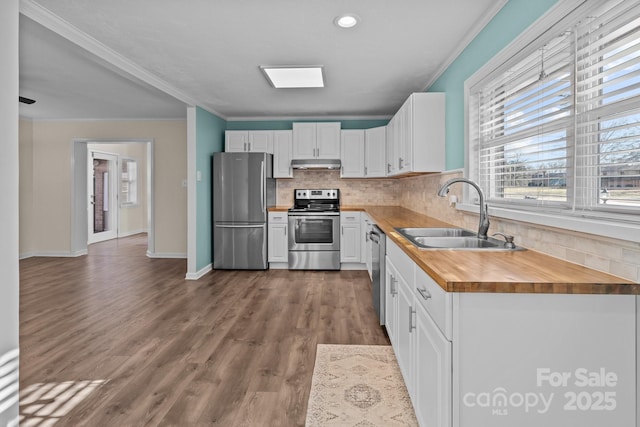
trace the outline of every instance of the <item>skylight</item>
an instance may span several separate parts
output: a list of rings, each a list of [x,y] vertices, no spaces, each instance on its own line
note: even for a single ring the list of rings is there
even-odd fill
[[[323,66],[293,66],[289,67],[267,66],[260,66],[261,69],[273,87],[278,88],[317,88],[324,87]]]

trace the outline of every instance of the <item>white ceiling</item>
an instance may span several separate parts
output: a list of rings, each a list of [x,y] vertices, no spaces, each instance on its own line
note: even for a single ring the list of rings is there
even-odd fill
[[[410,93],[424,90],[506,1],[502,0],[315,0],[201,0],[181,1],[159,0],[21,0],[21,12],[76,42],[83,37],[99,48],[112,53],[123,61],[111,61],[109,55],[93,54],[24,17],[20,21],[21,95],[38,100],[31,106],[21,106],[21,115],[37,118],[161,118],[185,116],[185,105],[194,103],[227,119],[388,117],[393,114]],[[326,87],[321,89],[273,89],[259,69],[259,65],[324,65]],[[334,17],[344,13],[354,13],[362,19],[360,25],[352,29],[340,29],[333,24]],[[162,94],[158,87],[174,96]]]

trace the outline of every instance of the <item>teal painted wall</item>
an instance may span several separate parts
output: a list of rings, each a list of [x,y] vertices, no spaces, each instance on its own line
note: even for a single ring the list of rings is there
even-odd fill
[[[292,130],[292,122],[315,122],[340,121],[342,129],[366,129],[386,125],[389,120],[387,119],[373,119],[371,120],[276,120],[254,121],[231,121],[227,122],[227,130]]]
[[[483,29],[435,82],[429,87],[428,92],[446,92],[446,168],[450,170],[464,167],[464,82],[501,50],[506,46],[555,4],[558,0],[510,0]]]
[[[208,112],[200,107],[196,107],[196,169],[201,172],[202,179],[196,185],[196,270],[198,271],[212,263],[212,256],[213,252],[212,243],[212,178],[211,157],[214,152],[224,151],[224,132],[226,128],[226,121]]]

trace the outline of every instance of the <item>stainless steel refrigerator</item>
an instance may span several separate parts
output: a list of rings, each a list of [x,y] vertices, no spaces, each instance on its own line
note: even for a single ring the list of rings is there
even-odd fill
[[[273,155],[266,153],[214,153],[213,159],[213,269],[239,269],[262,270],[267,269],[267,208],[275,205],[276,191],[272,171]]]

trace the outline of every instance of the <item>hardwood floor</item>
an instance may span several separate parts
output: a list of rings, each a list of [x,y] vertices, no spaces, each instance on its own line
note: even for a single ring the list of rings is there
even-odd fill
[[[363,271],[317,272],[277,270],[263,271],[215,271],[196,281],[185,281],[186,260],[146,258],[146,234],[90,245],[89,256],[76,258],[32,258],[21,261],[20,337],[21,357],[20,377],[22,425],[95,426],[191,425],[244,426],[303,426],[317,343],[356,344],[390,344],[373,311],[367,274]]]

